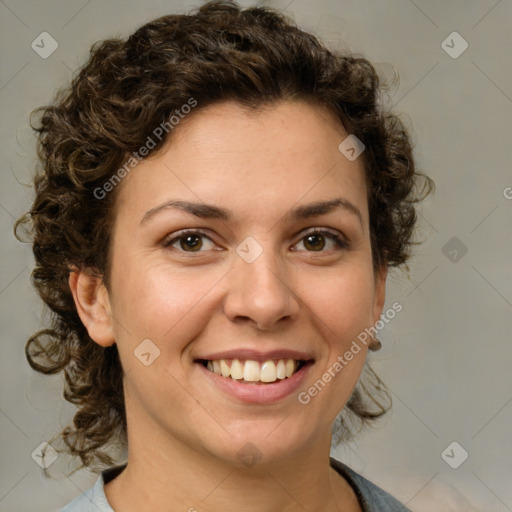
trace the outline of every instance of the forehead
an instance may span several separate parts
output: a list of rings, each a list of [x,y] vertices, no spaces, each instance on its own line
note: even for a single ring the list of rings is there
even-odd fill
[[[167,142],[157,153],[138,164],[122,184],[118,200],[118,211],[129,209],[131,213],[141,216],[149,209],[170,199],[181,198],[196,202],[227,204],[229,209],[261,216],[280,213],[279,205],[290,207],[298,203],[349,195],[351,202],[357,202],[364,218],[367,214],[365,178],[362,158],[350,161],[339,151],[338,146],[348,135],[334,115],[322,107],[301,101],[283,101],[255,110],[249,110],[234,102],[217,103],[198,110],[183,120]]]

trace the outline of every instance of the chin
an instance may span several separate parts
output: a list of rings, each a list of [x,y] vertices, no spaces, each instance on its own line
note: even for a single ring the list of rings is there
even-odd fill
[[[239,468],[263,468],[281,463],[295,454],[303,453],[304,448],[312,443],[307,437],[303,426],[296,425],[296,428],[291,428],[290,418],[277,420],[274,418],[272,422],[253,420],[240,423],[237,428],[229,431],[231,435],[224,436],[223,442],[216,443],[215,446],[211,446],[209,451],[217,458]],[[211,438],[207,440],[207,444],[211,445]]]

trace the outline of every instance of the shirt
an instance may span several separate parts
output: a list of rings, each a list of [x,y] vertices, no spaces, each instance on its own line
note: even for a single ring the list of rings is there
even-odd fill
[[[331,457],[330,464],[337,472],[343,476],[353,489],[358,499],[363,512],[412,512],[389,494],[344,464]],[[108,502],[104,492],[104,485],[121,473],[125,468],[127,463],[105,469],[98,478],[94,486],[84,492],[78,497],[62,509],[59,512],[115,512]]]

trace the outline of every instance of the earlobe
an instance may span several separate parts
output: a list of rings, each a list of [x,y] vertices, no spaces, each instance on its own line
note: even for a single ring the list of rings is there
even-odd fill
[[[104,347],[109,346],[115,343],[115,339],[108,292],[101,277],[91,275],[83,270],[76,270],[70,271],[69,284],[74,300],[76,308],[82,322],[86,328],[90,336],[95,342]]]

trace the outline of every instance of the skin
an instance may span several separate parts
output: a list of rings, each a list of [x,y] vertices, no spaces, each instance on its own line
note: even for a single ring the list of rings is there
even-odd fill
[[[351,486],[329,466],[332,423],[349,398],[364,365],[365,347],[306,405],[300,404],[295,393],[273,404],[245,404],[221,392],[205,376],[193,358],[235,348],[251,348],[263,351],[282,348],[312,352],[315,361],[299,391],[307,390],[343,354],[362,331],[380,319],[385,297],[386,269],[373,272],[364,171],[361,157],[350,162],[337,148],[347,134],[330,112],[301,101],[283,101],[250,113],[234,102],[218,103],[193,113],[181,123],[173,138],[157,154],[143,161],[123,180],[118,193],[112,245],[112,265],[109,289],[85,271],[72,272],[69,280],[79,314],[91,337],[102,347],[117,343],[125,374],[124,383],[128,428],[128,467],[104,489],[114,510],[197,511],[243,510],[251,512],[361,511]],[[172,198],[218,205],[234,212],[232,220],[204,219],[167,207],[140,223],[147,212]],[[284,216],[295,206],[342,196],[360,210],[361,218],[344,208],[304,220],[289,220]],[[160,355],[147,367],[133,354],[139,343],[148,338],[160,349]],[[175,239],[172,246],[163,245],[185,228],[203,228],[207,237],[192,240],[200,252]],[[248,264],[235,250],[250,235],[264,250],[254,262]],[[309,241],[305,234],[311,228],[323,228],[348,239],[349,247],[340,249],[327,235]],[[250,441],[262,457],[249,468],[236,454]]]

